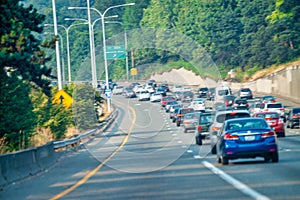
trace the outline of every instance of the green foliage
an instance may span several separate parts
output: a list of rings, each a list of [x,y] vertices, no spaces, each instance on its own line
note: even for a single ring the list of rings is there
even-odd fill
[[[98,122],[94,104],[95,104],[95,92],[93,88],[89,85],[76,85],[73,92],[73,96],[72,96],[74,101],[72,107],[74,121],[77,128],[82,131],[83,130],[87,130],[93,128],[96,124]]]
[[[7,76],[7,74],[2,68],[0,71],[0,132],[0,136],[4,141],[5,148],[1,151],[13,151],[25,148],[29,146],[28,142],[30,138],[35,127],[35,123],[36,117],[33,111],[33,105],[28,95],[30,91],[30,86],[16,77],[11,76]]]

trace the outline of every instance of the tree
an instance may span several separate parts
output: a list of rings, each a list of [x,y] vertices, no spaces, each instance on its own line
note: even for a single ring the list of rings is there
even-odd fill
[[[49,79],[51,71],[45,65],[47,59],[45,53],[40,49],[41,43],[33,34],[42,33],[43,27],[41,24],[44,20],[44,16],[37,13],[37,11],[31,6],[25,8],[18,0],[5,0],[0,2],[0,15],[1,21],[0,34],[1,38],[0,49],[0,75],[1,79],[0,86],[0,120],[1,122],[0,137],[5,140],[5,143],[9,151],[17,150],[28,147],[28,142],[36,123],[36,117],[33,111],[33,106],[29,94],[32,87],[41,88],[46,95],[50,96]]]

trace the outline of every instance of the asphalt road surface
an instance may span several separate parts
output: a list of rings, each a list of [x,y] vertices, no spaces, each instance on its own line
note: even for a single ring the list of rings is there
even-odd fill
[[[182,127],[178,127],[170,121],[169,116],[161,107],[159,103],[141,102],[134,99],[126,99],[122,96],[113,96],[113,102],[119,112],[118,118],[106,132],[98,135],[90,141],[82,145],[78,152],[64,152],[59,162],[45,173],[27,179],[5,188],[0,193],[0,199],[113,199],[219,199],[300,199],[300,129],[287,130],[287,137],[278,139],[279,145],[279,163],[265,163],[262,158],[231,160],[228,166],[222,166],[216,162],[216,156],[211,154],[209,140],[201,147],[194,144],[194,132],[183,133]]]

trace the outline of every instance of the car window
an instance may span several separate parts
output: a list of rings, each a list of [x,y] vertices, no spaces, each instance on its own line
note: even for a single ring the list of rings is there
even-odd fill
[[[219,123],[223,123],[225,121],[231,119],[241,118],[250,117],[250,114],[248,113],[240,113],[230,112],[232,113],[222,114],[221,114],[216,117],[216,121]]]
[[[224,95],[228,95],[229,94],[228,90],[219,90],[218,93],[218,95],[223,96]]]
[[[267,108],[282,108],[283,107],[282,104],[267,104]]]
[[[294,114],[298,114],[299,116],[300,112],[300,109],[294,109],[293,112]]]
[[[255,129],[268,128],[268,127],[267,123],[263,120],[240,120],[242,121],[236,120],[238,121],[230,122],[227,125],[227,130],[233,130],[250,129]]]

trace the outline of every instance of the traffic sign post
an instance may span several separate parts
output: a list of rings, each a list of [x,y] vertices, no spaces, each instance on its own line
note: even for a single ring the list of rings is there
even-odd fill
[[[106,46],[106,55],[107,59],[125,59],[126,57],[126,51],[125,46]]]
[[[105,95],[107,98],[111,98],[112,94],[112,93],[111,89],[106,89],[105,91]]]
[[[137,69],[135,68],[131,68],[130,72],[131,70],[131,76],[136,76],[137,74]]]

